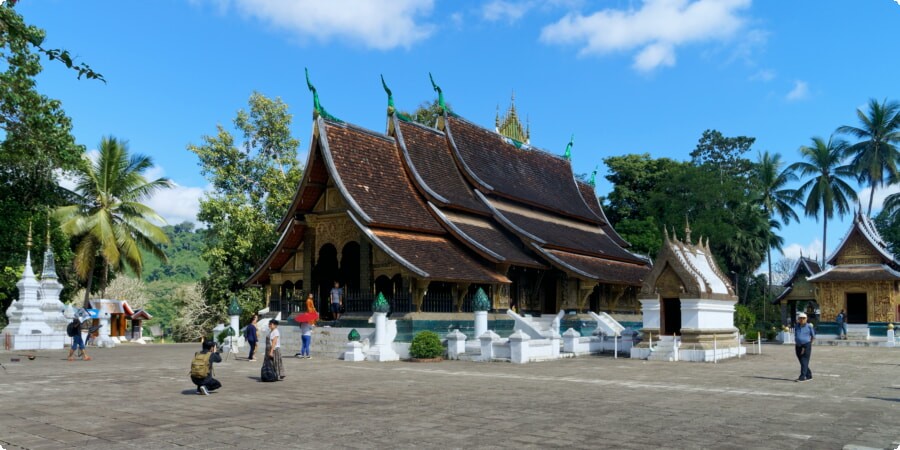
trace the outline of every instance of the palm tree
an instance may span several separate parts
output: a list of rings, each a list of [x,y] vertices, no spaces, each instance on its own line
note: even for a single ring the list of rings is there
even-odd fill
[[[105,296],[109,270],[118,270],[124,265],[140,276],[143,263],[140,248],[166,262],[167,258],[159,245],[168,243],[168,239],[162,229],[152,222],[166,223],[153,209],[141,203],[157,190],[173,186],[166,177],[147,182],[142,173],[153,166],[151,158],[137,154],[129,156],[127,142],[104,136],[100,143],[99,154],[95,161],[86,160],[75,172],[76,186],[71,194],[75,200],[73,204],[56,209],[55,215],[65,233],[78,241],[75,252],[74,264],[77,275],[86,282],[85,303],[87,307],[95,267],[98,259],[104,264],[101,296]]]
[[[862,127],[842,126],[838,128],[837,132],[854,136],[862,141],[849,147],[848,151],[852,158],[852,164],[859,180],[867,183],[871,189],[869,199],[867,215],[871,217],[875,188],[885,185],[885,175],[896,178],[898,174],[897,164],[900,159],[900,153],[894,144],[900,143],[900,103],[885,100],[880,104],[874,99],[870,99],[868,115],[857,109],[857,115],[861,123]]]
[[[761,188],[761,197],[759,201],[769,221],[769,235],[767,249],[768,273],[768,286],[772,286],[772,271],[771,252],[773,248],[780,251],[783,239],[771,230],[780,229],[782,223],[778,219],[789,225],[790,220],[800,221],[792,206],[799,203],[796,190],[785,188],[788,183],[797,180],[796,174],[789,168],[781,170],[783,164],[779,152],[772,155],[767,151],[759,154],[759,160],[755,167],[755,176]],[[767,288],[766,295],[767,300],[770,292]]]
[[[833,217],[836,208],[840,218],[849,211],[850,203],[858,200],[855,191],[845,180],[855,178],[855,173],[851,165],[841,165],[847,153],[848,145],[846,141],[832,137],[826,142],[820,137],[812,137],[813,146],[801,146],[800,151],[804,161],[792,164],[789,169],[798,173],[802,177],[811,176],[809,180],[802,184],[798,190],[798,197],[806,197],[805,204],[805,214],[809,217],[814,217],[818,220],[820,210],[823,218],[823,238],[822,267],[825,265],[827,237],[827,225],[828,219]]]

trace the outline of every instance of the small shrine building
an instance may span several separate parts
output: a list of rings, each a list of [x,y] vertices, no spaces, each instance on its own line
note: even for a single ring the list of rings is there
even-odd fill
[[[504,118],[497,117],[495,130],[485,129],[447,109],[441,89],[434,85],[443,112],[432,126],[420,125],[394,109],[390,89],[385,133],[371,130],[336,119],[322,108],[315,88],[309,83],[315,105],[309,151],[304,173],[291,205],[277,229],[280,235],[271,252],[244,284],[263,287],[270,310],[290,313],[302,310],[304,293],[312,291],[322,312],[334,281],[343,286],[346,312],[370,312],[376,293],[384,293],[394,313],[471,311],[471,301],[479,287],[489,294],[492,310],[513,308],[530,313],[555,313],[562,309],[637,312],[636,293],[650,267],[648,260],[627,250],[628,245],[613,229],[602,210],[592,183],[575,178],[570,159],[531,147],[528,127],[522,128],[513,105]]]
[[[789,277],[783,284],[784,290],[771,303],[781,305],[781,311],[782,325],[795,324],[797,312],[807,312],[811,304],[813,310],[818,310],[815,285],[807,280],[822,271],[820,264],[813,259],[801,256],[794,266]]]

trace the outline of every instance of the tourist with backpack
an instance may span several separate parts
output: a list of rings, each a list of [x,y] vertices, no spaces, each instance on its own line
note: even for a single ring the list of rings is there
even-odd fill
[[[78,317],[74,317],[67,327],[67,335],[72,339],[72,343],[68,357],[68,361],[74,361],[74,355],[76,351],[81,350],[81,358],[85,361],[89,361],[93,358],[87,355],[84,342],[81,333],[82,324]]]
[[[209,395],[210,392],[220,388],[222,386],[220,382],[213,377],[213,363],[220,363],[222,359],[220,354],[217,350],[217,346],[214,341],[208,340],[202,344],[202,351],[195,353],[191,363],[190,376],[192,381],[197,387],[197,395]]]
[[[795,347],[795,353],[800,363],[801,369],[800,376],[796,381],[800,382],[811,381],[813,377],[809,365],[811,355],[812,345],[815,339],[815,332],[811,324],[807,323],[807,314],[801,312],[797,316],[798,324],[794,331]]]

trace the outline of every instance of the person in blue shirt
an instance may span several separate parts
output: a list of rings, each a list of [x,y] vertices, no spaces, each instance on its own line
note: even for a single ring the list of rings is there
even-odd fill
[[[815,332],[811,324],[807,323],[807,314],[803,313],[797,314],[798,324],[795,330],[795,352],[801,366],[800,377],[795,381],[803,382],[812,380],[812,373],[809,367],[809,363],[811,355],[812,344],[815,338]]]
[[[249,346],[249,352],[248,361],[257,361],[254,357],[257,344],[258,340],[258,330],[256,326],[258,319],[258,315],[253,315],[250,323],[245,327],[245,331],[244,335],[247,342]]]

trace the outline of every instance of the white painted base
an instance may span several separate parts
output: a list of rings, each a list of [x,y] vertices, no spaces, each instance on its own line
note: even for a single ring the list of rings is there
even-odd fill
[[[716,350],[704,350],[678,349],[678,361],[701,362],[712,362],[736,357],[746,354],[746,347],[734,347],[720,348]],[[651,350],[647,348],[639,348],[635,347],[630,350],[631,359],[650,359],[652,354]]]
[[[53,333],[51,334],[16,334],[10,335],[10,350],[56,350],[65,348],[65,334]]]
[[[357,341],[351,341],[346,344],[346,350],[343,355],[343,360],[351,362],[358,362],[365,361],[366,356],[363,352],[363,344]]]

